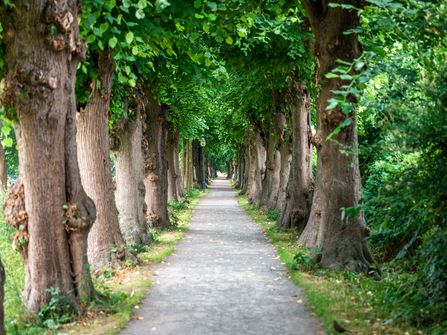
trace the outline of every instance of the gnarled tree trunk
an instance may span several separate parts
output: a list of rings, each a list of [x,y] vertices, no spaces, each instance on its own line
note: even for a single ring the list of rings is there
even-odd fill
[[[109,136],[108,132],[109,110],[112,81],[115,66],[113,61],[107,53],[100,52],[98,60],[98,78],[99,84],[92,85],[92,91],[87,106],[78,113],[78,130],[77,134],[79,163],[82,183],[87,193],[95,202],[97,211],[97,222],[91,230],[88,237],[88,258],[95,270],[123,260],[128,254],[120,229],[112,182],[112,177],[109,159]]]
[[[304,4],[316,39],[314,52],[318,60],[318,72],[317,77],[319,88],[319,94],[317,100],[318,130],[314,141],[319,147],[318,173],[317,180],[321,198],[321,215],[319,244],[321,248],[321,267],[341,267],[355,270],[370,269],[374,262],[369,250],[365,239],[367,231],[362,212],[355,217],[344,216],[342,221],[341,209],[345,208],[356,207],[360,196],[360,176],[357,155],[346,154],[346,148],[356,152],[357,144],[357,133],[354,110],[348,116],[339,108],[327,109],[329,99],[334,97],[334,90],[338,90],[344,83],[340,78],[325,79],[325,75],[337,66],[337,58],[350,62],[361,55],[361,48],[356,34],[343,34],[359,25],[358,12],[354,10],[330,7],[326,2],[319,1],[305,0]],[[353,121],[347,126],[343,127],[339,133],[330,140],[326,140],[329,134],[349,117]],[[363,4],[359,1],[347,1],[357,7]],[[336,3],[347,3],[341,0]]]
[[[280,219],[278,225],[283,228],[294,228],[301,232],[304,228],[307,221],[310,210],[311,202],[311,187],[312,181],[311,158],[310,129],[310,121],[309,117],[310,105],[310,97],[307,88],[298,83],[292,83],[293,87],[289,89],[288,99],[289,103],[291,116],[292,140],[292,158],[285,205]]]
[[[143,135],[143,154],[145,163],[144,168],[146,192],[147,216],[153,227],[160,228],[165,228],[170,226],[168,211],[168,184],[166,154],[166,137],[167,117],[168,109],[164,106],[161,107],[149,90],[146,95],[145,110],[145,123]]]
[[[150,244],[150,239],[148,233],[148,227],[146,219],[146,213],[144,175],[144,164],[142,150],[142,118],[139,105],[132,111],[134,120],[132,120],[122,117],[114,126],[111,136],[111,150],[114,152],[116,173],[116,186],[115,197],[119,215],[119,222],[121,231],[126,241],[132,244]]]
[[[16,2],[14,8],[0,6],[0,19],[4,29],[6,83],[2,106],[14,108],[17,114],[19,134],[19,153],[23,186],[17,184],[16,192],[11,194],[4,205],[5,215],[9,223],[17,228],[23,239],[21,247],[25,265],[25,287],[22,300],[29,311],[36,312],[49,303],[51,295],[47,288],[58,288],[74,309],[80,311],[80,302],[88,302],[94,294],[86,257],[88,232],[95,219],[95,206],[82,187],[79,172],[76,145],[76,109],[75,92],[76,68],[85,51],[79,36],[78,21],[78,1],[67,0],[62,2],[42,0],[27,2]]]

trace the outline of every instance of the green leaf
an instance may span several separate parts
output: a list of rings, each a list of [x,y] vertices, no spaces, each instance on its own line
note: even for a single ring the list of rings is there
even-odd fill
[[[231,36],[227,36],[227,38],[225,40],[226,43],[230,45],[234,44],[233,43],[233,38]]]
[[[217,9],[217,4],[214,2],[207,2],[207,6],[213,11],[216,11]]]
[[[133,32],[128,32],[125,37],[125,39],[127,43],[127,44],[131,44],[134,39],[134,36]]]
[[[113,38],[109,39],[108,43],[109,47],[113,49],[117,45],[118,39],[115,37],[111,37]]]
[[[89,35],[86,39],[86,43],[89,44],[95,41],[96,37],[95,35]]]
[[[106,21],[105,23],[102,23],[99,28],[101,32],[102,33],[106,32],[109,27],[109,25]]]
[[[337,78],[340,76],[334,73],[328,73],[324,76],[329,79],[333,78]]]
[[[136,45],[132,47],[132,53],[134,56],[138,55],[139,51],[138,45],[137,47]]]
[[[329,105],[324,109],[327,110],[331,110],[335,108],[339,105],[339,102],[337,100],[333,99],[330,99],[333,101],[330,101]]]
[[[136,18],[139,19],[143,19],[145,16],[145,14],[143,10],[142,9],[138,9],[135,14]]]
[[[13,142],[12,138],[8,138],[10,137],[6,138],[3,141],[3,146],[6,148],[11,147],[13,146]]]
[[[132,78],[128,80],[128,82],[129,86],[134,87],[136,86],[136,82],[134,78],[133,80]]]

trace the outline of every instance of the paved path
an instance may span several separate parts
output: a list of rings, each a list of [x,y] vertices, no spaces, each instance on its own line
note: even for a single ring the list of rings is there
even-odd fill
[[[184,239],[177,244],[176,251],[165,263],[156,267],[153,279],[154,284],[137,313],[145,319],[131,321],[121,335],[184,335],[211,335],[215,334],[236,335],[254,334],[259,335],[302,335],[321,334],[319,322],[313,318],[303,304],[298,304],[297,300],[302,299],[300,291],[287,277],[284,267],[279,260],[275,250],[263,235],[261,230],[237,204],[235,192],[230,188],[228,181],[219,179],[214,182],[208,197],[202,198],[194,212],[190,228]]]

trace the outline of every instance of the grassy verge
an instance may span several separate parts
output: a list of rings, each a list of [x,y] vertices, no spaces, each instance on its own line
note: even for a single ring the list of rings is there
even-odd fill
[[[47,317],[43,320],[30,319],[25,312],[21,303],[21,293],[23,289],[24,279],[23,262],[19,254],[11,249],[12,239],[15,230],[5,224],[2,210],[0,216],[0,243],[1,257],[4,264],[7,276],[5,287],[5,323],[8,334],[32,335],[49,334],[63,335],[68,334],[86,335],[117,334],[128,322],[132,318],[138,318],[138,306],[152,284],[149,278],[151,274],[151,266],[162,262],[174,252],[174,246],[184,235],[188,228],[193,210],[202,196],[206,194],[196,190],[191,190],[184,201],[169,203],[170,220],[176,227],[161,231],[149,230],[154,242],[149,246],[128,246],[132,251],[136,253],[141,261],[139,265],[125,264],[116,269],[106,268],[96,273],[93,279],[98,293],[97,299],[89,307],[86,315],[80,318],[72,319],[72,315],[56,312],[52,315],[53,319]],[[56,294],[54,301],[54,305],[58,306],[64,303]],[[62,327],[61,324],[67,322],[68,318],[73,320],[69,323]],[[4,199],[0,198],[0,205]]]
[[[238,196],[238,203],[264,230],[266,234],[276,248],[281,259],[289,271],[289,277],[294,283],[302,288],[309,307],[313,313],[320,317],[328,334],[337,334],[333,327],[334,319],[354,334],[388,334],[404,335],[417,334],[431,334],[427,331],[414,329],[407,325],[389,321],[385,306],[380,304],[380,299],[372,299],[376,292],[371,288],[375,285],[371,279],[361,275],[350,273],[320,270],[313,262],[308,249],[297,246],[297,234],[292,231],[278,231],[273,214],[250,204],[245,196]]]

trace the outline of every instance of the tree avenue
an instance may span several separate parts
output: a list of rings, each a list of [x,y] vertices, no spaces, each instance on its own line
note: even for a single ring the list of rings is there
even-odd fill
[[[0,244],[12,244],[21,261],[2,255],[0,265],[0,334],[36,327],[36,334],[51,327],[40,321],[57,301],[69,310],[65,323],[87,313],[98,300],[108,300],[107,295],[93,285],[105,272],[144,264],[137,251],[156,243],[160,232],[177,229],[176,209],[189,202],[189,192],[203,188],[223,172],[241,195],[275,221],[274,231],[296,236],[295,271],[303,261],[316,276],[351,271],[374,288],[371,303],[382,307],[389,324],[403,324],[435,334],[445,333],[446,289],[446,164],[447,42],[443,34],[447,27],[447,3],[443,0],[416,1],[404,0],[304,0],[300,2],[228,0],[165,1],[135,0],[61,0],[0,1],[0,188],[3,210]],[[23,308],[33,316],[22,325],[10,311]],[[23,289],[20,301],[13,303],[10,287]]]

